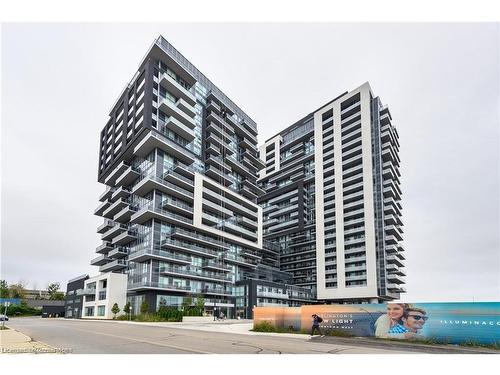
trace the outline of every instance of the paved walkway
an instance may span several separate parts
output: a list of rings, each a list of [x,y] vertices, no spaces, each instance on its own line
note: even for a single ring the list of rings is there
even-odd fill
[[[14,329],[10,328],[5,330],[0,330],[0,353],[2,354],[29,353],[33,354],[52,353],[56,353],[61,352],[56,349],[42,342],[34,341],[28,336]]]

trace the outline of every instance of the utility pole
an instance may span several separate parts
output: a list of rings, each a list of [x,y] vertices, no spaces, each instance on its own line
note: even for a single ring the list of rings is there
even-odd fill
[[[7,309],[10,304],[10,302],[5,302],[4,319],[3,317],[2,324],[2,329],[5,329],[5,321],[7,317]]]

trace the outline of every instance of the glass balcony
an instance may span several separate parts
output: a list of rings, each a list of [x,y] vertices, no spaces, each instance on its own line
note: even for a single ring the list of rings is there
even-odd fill
[[[110,258],[115,259],[122,258],[126,257],[129,253],[129,248],[127,247],[117,247],[109,252],[108,255]]]
[[[178,238],[197,243],[203,246],[209,246],[218,249],[225,249],[226,251],[230,247],[222,241],[213,238],[202,234],[180,228],[175,228],[170,235],[174,238]],[[210,252],[209,254],[213,254],[217,255],[219,252]]]
[[[108,201],[104,201],[106,202],[102,202],[96,209],[95,208],[94,215],[100,216],[103,216],[103,214],[108,207],[110,206],[110,202]]]
[[[170,115],[165,122],[160,120],[160,128],[162,133],[165,133],[167,128],[168,129],[179,135],[181,137],[189,142],[194,141],[195,137],[193,129],[185,125]]]
[[[103,212],[102,216],[106,217],[107,218],[113,218],[115,214],[121,210],[123,208],[128,205],[128,201],[124,198],[120,198],[120,199],[113,203]]]
[[[113,170],[108,176],[105,180],[105,184],[110,185],[114,184],[116,180],[130,165],[129,163],[125,161],[121,161]]]
[[[76,293],[77,297],[78,296],[95,295],[96,293],[96,289],[94,288],[86,288],[82,289],[78,289]]]
[[[214,112],[220,113],[221,109],[219,105],[213,100],[208,100],[207,103],[207,109],[211,111],[216,111]]]
[[[147,156],[150,152],[156,148],[159,148],[186,164],[190,165],[194,162],[195,158],[193,146],[190,144],[183,146],[171,139],[153,130],[151,130],[134,149],[134,154],[143,157]]]
[[[133,166],[129,166],[129,167],[125,169],[121,175],[116,179],[116,185],[126,186],[131,184],[139,175],[139,173]]]
[[[161,241],[161,247],[193,254],[199,256],[216,257],[220,254],[218,252],[207,248],[184,242],[172,239],[173,238],[166,238]]]
[[[257,267],[257,262],[253,260],[243,257],[242,256],[230,253],[226,253],[223,255],[223,259],[229,263],[238,265],[248,267],[254,268]]]
[[[228,198],[229,194],[226,196],[220,195],[210,189],[203,187],[203,195],[204,197],[213,199],[216,202],[223,202],[225,207],[239,214],[248,216],[253,217],[257,217],[257,209],[253,204],[252,207],[255,207],[255,211],[246,207],[251,204],[245,199],[244,200],[235,193],[234,195],[231,195],[231,198],[237,199],[238,201]]]
[[[181,187],[187,190],[192,191],[194,190],[194,181],[176,172],[172,169],[168,169],[163,175],[163,179]]]
[[[129,189],[122,186],[118,187],[120,188],[115,189],[115,190],[112,195],[110,200],[114,202],[115,201],[120,198],[125,198],[129,197],[131,192]]]
[[[167,73],[161,74],[159,83],[171,93],[176,97],[184,99],[189,105],[194,106],[196,103],[196,99],[194,95],[181,85],[173,78]]]
[[[208,166],[206,171],[205,174],[208,178],[209,177],[215,181],[224,185],[224,186],[228,186],[233,184],[233,181],[226,174],[215,167],[213,166]]]
[[[289,298],[288,294],[284,293],[279,293],[264,291],[257,291],[257,296],[260,297],[270,298],[283,299],[289,299]]]
[[[100,225],[97,229],[97,233],[102,234],[104,233],[116,224],[113,220],[107,219],[105,219],[103,224]]]
[[[154,206],[155,205],[151,204],[140,208],[135,214],[131,216],[131,223],[142,224],[154,218],[171,223],[175,225],[189,224],[191,225],[193,224],[193,220],[184,216],[173,213]]]
[[[107,186],[105,191],[100,195],[99,200],[99,201],[104,202],[111,198],[112,194],[115,190],[117,188],[112,188],[108,186]]]
[[[126,206],[113,217],[114,221],[121,223],[127,223],[130,219],[132,214],[136,212],[136,211],[130,204]]]
[[[181,99],[174,103],[167,99],[161,98],[160,99],[158,108],[167,115],[175,118],[183,124],[191,129],[195,129],[196,124],[192,117],[194,117],[194,108],[192,111],[188,110],[189,106],[186,102]]]
[[[224,295],[228,296],[232,295],[232,292],[230,290],[226,290],[218,288],[213,288],[205,287],[200,290],[201,293],[215,295]]]
[[[209,155],[209,156],[206,160],[206,164],[216,167],[219,170],[224,172],[225,173],[229,173],[231,172],[231,168],[227,165],[226,164],[226,160],[222,159],[222,157],[221,156],[217,156]]]
[[[113,245],[123,245],[129,243],[134,240],[137,239],[137,231],[133,229],[128,229],[113,239],[112,242]]]
[[[227,276],[223,274],[195,269],[196,268],[184,267],[168,266],[164,266],[159,268],[160,274],[167,275],[184,277],[210,281],[213,280],[225,282],[229,282],[232,280],[230,276]]]
[[[123,227],[119,224],[115,224],[115,225],[101,236],[101,238],[102,240],[107,241],[112,239],[126,229],[127,228],[121,228]]]
[[[107,272],[120,270],[126,268],[128,264],[128,261],[122,259],[118,259],[101,266],[100,265],[99,272]]]
[[[161,205],[162,208],[166,208],[170,210],[176,211],[189,216],[190,217],[192,217],[193,211],[193,207],[186,204],[181,201],[175,200],[168,198],[162,200]]]
[[[162,192],[169,194],[178,198],[189,202],[193,200],[194,195],[192,192],[185,189],[179,186],[167,181],[160,177],[151,174],[146,176],[140,180],[133,186],[132,190],[134,194],[138,195],[143,196],[154,189],[156,189]]]
[[[256,194],[247,187],[245,186],[239,190],[240,194],[244,196],[246,198],[252,201],[255,201],[258,197],[258,195]]]
[[[105,255],[101,255],[101,256],[95,258],[91,260],[90,265],[96,266],[100,266],[107,263],[111,260],[111,258]]]
[[[388,255],[386,258],[386,260],[388,264],[391,263],[395,264],[400,267],[404,267],[404,264],[402,260],[399,256],[395,255]]]
[[[238,160],[238,159],[236,155],[231,155],[226,157],[226,162],[238,173],[246,177],[251,179],[255,179],[256,175],[255,170],[251,170],[247,167],[243,166],[242,161]]]
[[[203,208],[202,206],[203,211],[206,211],[225,218],[229,218],[233,216],[233,211],[229,210],[224,207],[219,203],[219,204],[214,203],[208,200],[203,198]]]
[[[257,195],[261,195],[265,194],[265,190],[261,189],[256,183],[252,182],[254,180],[248,179],[244,179],[242,182],[244,186],[246,186]]]
[[[149,289],[166,291],[187,292],[192,292],[191,286],[186,286],[175,284],[170,284],[155,282],[143,281],[145,282],[129,283],[127,289],[130,291],[134,291],[149,290]]]
[[[232,269],[233,268],[220,262],[213,261],[209,260],[204,260],[203,263],[202,267],[211,270],[219,271],[224,272],[231,272]]]
[[[150,247],[147,247],[129,254],[129,261],[139,262],[143,262],[152,259],[154,259],[162,261],[166,261],[183,265],[187,265],[191,264],[191,257],[175,252],[158,249],[154,249]]]
[[[112,244],[111,243],[106,241],[107,242],[105,242],[96,248],[96,252],[99,253],[107,253],[114,248]]]

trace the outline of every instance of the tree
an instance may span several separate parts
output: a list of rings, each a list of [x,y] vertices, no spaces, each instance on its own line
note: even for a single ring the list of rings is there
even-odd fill
[[[130,302],[127,302],[123,309],[123,311],[127,314],[129,314],[131,310],[131,306]]]
[[[11,298],[17,298],[21,299],[25,298],[26,291],[25,286],[22,282],[20,282],[16,284],[11,284],[9,288],[9,293]]]
[[[60,283],[58,282],[54,282],[50,284],[49,284],[47,288],[47,290],[49,294],[49,299],[52,300],[64,300],[64,293],[60,292],[59,293]]]
[[[140,310],[141,314],[147,314],[149,311],[149,305],[147,301],[145,300],[143,300],[142,304],[141,302]]]
[[[0,280],[0,298],[9,298],[9,290],[8,285],[6,281],[7,280]]]
[[[205,304],[205,299],[202,294],[198,294],[196,298],[195,305],[198,311],[199,316],[203,315],[204,308]]]
[[[119,308],[117,303],[113,303],[115,304],[113,305],[111,311],[114,315],[113,319],[117,318],[116,317],[116,313],[117,315],[120,311],[120,308]]]
[[[185,313],[186,312],[189,310],[193,303],[193,299],[192,296],[188,295],[189,296],[184,297],[182,304],[182,309]]]

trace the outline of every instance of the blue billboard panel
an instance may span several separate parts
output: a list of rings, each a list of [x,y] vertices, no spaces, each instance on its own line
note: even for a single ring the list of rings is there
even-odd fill
[[[429,339],[437,341],[456,344],[467,343],[477,343],[491,345],[500,345],[500,302],[481,302],[479,303],[410,303],[364,304],[349,305],[345,304],[329,305],[305,305],[287,313],[288,307],[279,308],[275,307],[258,307],[254,309],[254,322],[267,321],[276,326],[282,326],[286,320],[287,326],[303,329],[312,330],[314,313],[321,317],[320,328],[327,331],[331,330],[340,331],[355,336],[374,337],[397,339]]]

